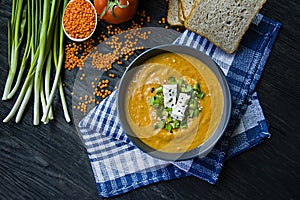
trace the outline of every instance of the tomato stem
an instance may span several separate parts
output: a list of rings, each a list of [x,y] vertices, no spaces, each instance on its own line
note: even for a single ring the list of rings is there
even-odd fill
[[[117,17],[114,12],[114,7],[117,6],[120,8],[125,8],[129,6],[129,1],[126,1],[126,5],[119,4],[121,3],[117,0],[109,0],[105,8],[100,17],[101,18],[105,15],[108,10],[110,9],[111,12],[113,17],[116,18],[117,18]]]

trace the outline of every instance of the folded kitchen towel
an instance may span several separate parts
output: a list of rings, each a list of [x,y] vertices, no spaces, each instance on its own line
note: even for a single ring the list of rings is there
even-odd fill
[[[262,142],[265,138],[270,137],[265,119],[256,94],[254,90],[262,72],[265,64],[281,26],[281,24],[269,19],[259,13],[253,21],[249,29],[243,39],[237,52],[233,54],[227,54],[202,37],[190,31],[186,30],[175,42],[177,44],[186,45],[203,52],[210,56],[220,67],[226,76],[231,92],[233,103],[231,119],[225,134],[209,154],[205,157],[176,162],[171,162],[162,160],[152,157],[138,149],[129,139],[122,129],[117,113],[116,101],[117,99],[117,91],[114,92],[88,113],[82,120],[79,125],[92,167],[100,197],[108,197],[118,195],[129,191],[136,188],[157,182],[187,176],[195,176],[208,182],[213,184],[217,181],[223,165],[224,161]]]

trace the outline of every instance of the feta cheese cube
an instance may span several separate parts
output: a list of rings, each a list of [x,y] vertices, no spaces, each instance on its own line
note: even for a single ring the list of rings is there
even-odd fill
[[[191,96],[185,93],[179,93],[179,98],[178,96],[177,104],[173,107],[171,115],[174,119],[181,121],[184,119],[185,115],[184,116],[187,106],[188,108],[188,103],[191,97]]]
[[[182,105],[188,105],[189,99],[190,101],[191,96],[185,93],[179,93],[179,98],[178,96],[177,104]]]
[[[184,114],[187,107],[187,105],[184,106],[182,105],[177,104],[173,107],[171,115],[174,119],[181,121],[183,120],[185,116]]]
[[[167,85],[163,85],[164,104],[164,107],[167,108],[173,108],[174,105],[175,107],[177,95],[177,84],[165,84]]]

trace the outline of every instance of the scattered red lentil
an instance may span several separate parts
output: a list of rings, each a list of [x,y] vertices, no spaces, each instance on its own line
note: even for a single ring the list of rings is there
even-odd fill
[[[144,49],[144,47],[138,45],[139,40],[147,40],[149,35],[151,34],[151,31],[144,31],[141,29],[143,24],[151,22],[151,17],[146,15],[146,11],[145,10],[137,12],[138,17],[138,21],[132,20],[131,22],[131,26],[125,29],[120,26],[106,25],[97,38],[96,41],[92,38],[80,43],[71,43],[66,45],[65,50],[65,68],[69,70],[76,68],[83,70],[85,59],[91,58],[93,67],[96,69],[103,70],[107,73],[112,67],[113,63],[116,63],[121,66],[126,68],[129,66],[123,66],[123,62],[119,59],[121,58],[126,61],[129,61],[129,56],[133,55],[136,50]],[[78,106],[77,104],[72,107],[86,114],[87,104],[94,103],[99,104],[100,102],[95,98],[98,97],[104,99],[113,92],[109,88],[109,79],[99,80],[96,76],[90,85],[93,89],[93,96],[88,97],[87,95],[79,98]],[[103,42],[106,46],[111,48],[110,53],[101,53],[96,49],[96,45]],[[168,25],[164,16],[158,22],[161,24],[165,24],[163,28],[169,28],[169,23]],[[108,73],[108,78],[114,78],[117,76],[112,73]],[[79,77],[82,81],[86,76],[83,72]],[[124,39],[121,41],[119,34],[123,34]],[[115,85],[113,90],[118,89]],[[102,20],[98,16],[98,21]],[[71,95],[75,95],[73,91]],[[130,31],[127,34],[126,31]],[[106,36],[109,35],[109,38]]]
[[[115,76],[116,75],[111,73],[110,72],[109,77],[114,78]]]

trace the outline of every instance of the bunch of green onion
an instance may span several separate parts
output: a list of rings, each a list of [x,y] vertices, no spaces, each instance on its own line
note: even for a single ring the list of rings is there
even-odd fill
[[[64,35],[62,23],[63,12],[68,0],[48,0],[44,1],[36,0],[12,0],[12,14],[11,19],[8,23],[8,59],[9,71],[4,90],[2,100],[7,100],[12,98],[19,90],[19,94],[13,107],[3,122],[8,122],[16,113],[16,123],[20,121],[31,96],[34,95],[34,115],[33,124],[37,125],[41,122],[47,123],[49,119],[53,119],[53,115],[52,104],[57,88],[59,92],[66,121],[69,122],[70,118],[68,111],[60,75],[63,63],[64,53]],[[19,59],[22,43],[25,43],[25,47],[24,53],[21,59],[21,63],[19,63]],[[52,68],[56,69],[53,83],[51,86],[50,79]],[[40,106],[42,106],[42,117],[40,117]],[[22,77],[25,71],[27,72],[27,77]],[[27,37],[25,42],[25,37]]]

